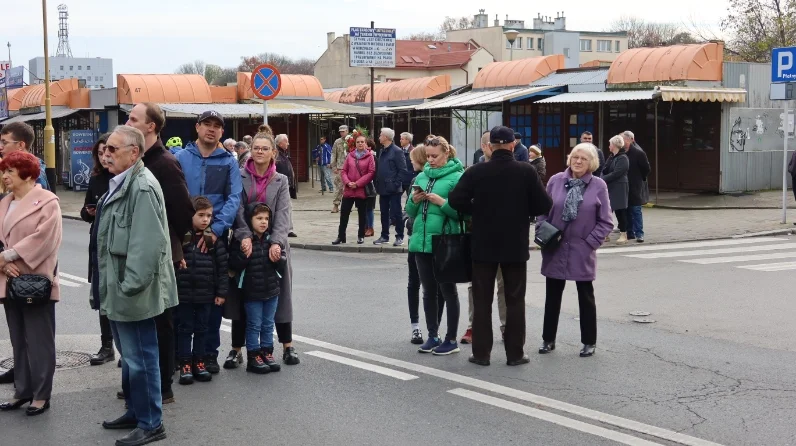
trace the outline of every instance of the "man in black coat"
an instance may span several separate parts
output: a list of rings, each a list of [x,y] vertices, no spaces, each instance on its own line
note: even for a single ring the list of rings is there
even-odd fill
[[[492,346],[492,302],[497,271],[499,266],[504,278],[507,314],[504,336],[508,365],[528,364],[529,358],[524,354],[525,332],[525,297],[530,238],[530,223],[533,218],[549,213],[552,203],[532,164],[525,162],[519,162],[514,159],[513,150],[515,142],[513,130],[499,125],[490,131],[490,145],[492,152],[490,162],[477,164],[467,169],[456,186],[449,194],[448,202],[451,207],[462,213],[472,215],[472,256],[473,268],[472,277],[474,313],[473,318],[473,354],[468,361],[481,365],[489,365]]]
[[[515,160],[523,162],[529,162],[529,151],[527,147],[522,143],[522,135],[518,132],[514,132],[515,141],[514,156]]]
[[[635,239],[640,243],[644,243],[644,238],[642,206],[649,201],[649,191],[647,179],[651,170],[650,164],[647,155],[635,141],[634,134],[630,131],[626,131],[622,134],[625,144],[625,149],[627,153],[630,165],[628,173],[629,187],[628,208],[629,212],[628,231],[628,239]]]
[[[136,128],[144,134],[146,150],[142,159],[145,165],[159,182],[163,192],[169,229],[172,259],[177,270],[184,264],[182,245],[183,238],[192,228],[193,206],[183,171],[173,154],[166,150],[159,136],[165,124],[165,115],[160,107],[153,103],[139,103],[131,111],[126,125]],[[172,309],[167,309],[162,314],[154,318],[156,324],[160,359],[161,387],[163,402],[165,404],[175,401],[171,388],[175,365],[175,339],[174,321]]]
[[[290,199],[297,199],[297,183],[295,174],[293,168],[291,158],[289,152],[289,140],[287,134],[280,134],[275,137],[275,141],[278,151],[278,155],[276,161],[276,172],[282,174],[288,178],[289,190]],[[288,237],[293,238],[297,236],[293,229],[292,225]]]

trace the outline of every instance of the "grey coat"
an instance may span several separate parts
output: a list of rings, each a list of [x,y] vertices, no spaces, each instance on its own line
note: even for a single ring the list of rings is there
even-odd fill
[[[271,209],[273,213],[270,224],[271,240],[283,248],[287,257],[287,266],[280,287],[281,289],[275,319],[275,323],[283,323],[292,322],[293,318],[292,299],[292,267],[291,254],[288,235],[292,227],[292,205],[289,193],[289,181],[285,175],[276,173],[266,188],[266,203]],[[241,203],[236,220],[234,234],[236,239],[241,240],[252,237],[251,230],[245,220],[244,210],[254,196],[256,189],[255,180],[245,168],[240,170],[243,189],[241,196]]]
[[[602,174],[602,178],[608,186],[609,198],[612,211],[626,209],[628,206],[629,182],[628,178],[629,162],[627,154],[623,151],[615,155],[612,154],[606,161]]]

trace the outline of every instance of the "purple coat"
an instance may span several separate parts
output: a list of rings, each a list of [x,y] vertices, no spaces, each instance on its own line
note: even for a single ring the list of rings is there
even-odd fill
[[[602,244],[613,228],[613,223],[607,185],[603,180],[590,174],[586,174],[582,178],[587,185],[583,193],[584,197],[575,220],[567,224],[561,219],[567,193],[565,186],[568,179],[572,178],[570,168],[551,177],[547,185],[547,191],[553,200],[553,205],[548,215],[539,217],[538,221],[547,221],[564,232],[560,245],[557,249],[550,253],[542,250],[542,264],[541,273],[546,277],[563,280],[578,281],[592,281],[596,279],[596,251]]]

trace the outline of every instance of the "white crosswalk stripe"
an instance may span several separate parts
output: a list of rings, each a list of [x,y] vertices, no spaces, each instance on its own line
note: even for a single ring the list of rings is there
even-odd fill
[[[763,272],[775,272],[796,270],[796,261],[787,259],[796,259],[796,239],[789,237],[761,237],[759,238],[750,238],[677,243],[660,245],[652,245],[604,249],[598,252],[604,256],[614,254],[630,258],[652,260],[669,260],[697,265],[710,265],[733,264],[735,268],[748,271]],[[760,263],[769,260],[781,260],[778,262]]]

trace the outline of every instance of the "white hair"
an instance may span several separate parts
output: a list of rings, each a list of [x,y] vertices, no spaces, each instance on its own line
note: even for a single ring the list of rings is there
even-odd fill
[[[278,134],[275,138],[275,144],[279,144],[281,141],[289,139],[287,138],[289,137],[285,134]]]
[[[414,138],[413,134],[408,132],[402,132],[400,135],[400,137],[405,139],[409,141],[410,145],[413,141],[413,137]]]
[[[237,141],[231,138],[227,138],[222,144],[226,146],[229,142],[230,143],[234,145]]]
[[[589,172],[592,173],[596,171],[599,167],[599,158],[598,151],[597,147],[590,143],[580,143],[574,147],[567,158],[567,166],[571,166],[571,157],[577,152],[582,152],[588,154],[589,160]]]
[[[133,127],[124,125],[119,125],[114,128],[113,133],[119,134],[123,138],[125,146],[134,146],[138,147],[138,156],[140,157],[144,152],[145,139],[143,133],[139,130]]]
[[[627,130],[622,133],[622,136],[626,137],[632,141],[636,140],[635,139],[634,134],[632,131]]]
[[[616,135],[609,140],[609,144],[620,149],[624,147],[625,140],[624,139],[625,134],[620,134],[622,135]]]
[[[380,133],[384,135],[390,139],[392,142],[394,139],[395,135],[395,131],[389,128],[385,128],[380,129]]]

